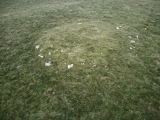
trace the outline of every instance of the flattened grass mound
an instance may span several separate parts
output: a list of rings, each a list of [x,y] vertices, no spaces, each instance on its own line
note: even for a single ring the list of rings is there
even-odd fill
[[[49,30],[43,31],[40,38],[36,41],[35,46],[38,45],[40,46],[40,50],[37,50],[39,54],[44,56],[46,60],[55,61],[62,67],[58,67],[60,69],[62,68],[66,69],[66,64],[73,63],[79,65],[77,66],[81,66],[81,64],[85,64],[86,65],[82,67],[88,66],[92,66],[95,65],[99,63],[100,64],[107,65],[107,61],[105,56],[107,55],[109,50],[111,49],[115,49],[116,50],[118,43],[118,41],[108,40],[115,31],[115,28],[111,27],[112,26],[105,23],[97,21],[93,21],[91,22],[77,23],[73,23],[56,27]],[[53,64],[53,68],[58,66],[54,66]]]

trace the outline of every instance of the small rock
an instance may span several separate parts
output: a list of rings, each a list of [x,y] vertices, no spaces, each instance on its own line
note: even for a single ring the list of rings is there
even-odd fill
[[[81,25],[83,23],[78,23],[76,24]]]
[[[135,43],[135,41],[133,40],[130,41],[131,43]]]
[[[51,55],[50,51],[48,54]]]
[[[96,67],[96,65],[93,65],[93,67]]]
[[[71,65],[68,65],[68,69],[72,68],[73,66],[73,64],[69,64]]]
[[[42,58],[44,57],[41,55],[37,55]]]
[[[19,66],[17,66],[17,69],[21,67]]]
[[[38,45],[34,48],[39,49],[40,45]]]
[[[118,30],[121,28],[117,27],[115,28]]]
[[[133,37],[129,36],[127,37],[131,38]]]
[[[116,27],[117,30],[122,29],[122,26],[118,26],[120,27]]]
[[[45,66],[50,66],[51,64],[50,60],[49,62],[47,62],[46,61]]]
[[[136,35],[137,39],[139,38],[138,34],[137,37]]]

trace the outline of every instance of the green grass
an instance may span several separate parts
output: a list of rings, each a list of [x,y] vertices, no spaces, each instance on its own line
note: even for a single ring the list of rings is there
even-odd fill
[[[0,120],[24,120],[28,119],[35,120],[44,120],[48,119],[55,120],[160,120],[160,27],[160,1],[158,0],[67,0],[1,0],[0,3],[0,90]],[[45,62],[51,61],[51,66],[45,66]],[[75,64],[70,70],[66,67],[70,64]],[[118,30],[115,28],[122,25],[122,29]],[[36,45],[40,45],[40,49],[35,49]],[[45,58],[41,58],[37,55],[43,55]],[[132,39],[136,43],[130,43]],[[50,51],[51,55],[48,54]]]

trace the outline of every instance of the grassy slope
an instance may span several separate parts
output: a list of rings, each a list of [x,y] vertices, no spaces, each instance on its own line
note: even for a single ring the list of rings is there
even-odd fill
[[[0,96],[1,106],[0,111],[1,115],[1,119],[58,119],[62,120],[71,119],[76,119],[87,120],[94,119],[96,120],[111,119],[115,120],[120,119],[135,120],[139,119],[156,120],[160,119],[159,113],[160,109],[160,37],[159,33],[160,29],[160,2],[157,0],[102,0],[53,0],[17,0],[13,1],[9,0],[0,0],[0,51],[1,55],[0,60],[0,88],[1,98]],[[74,64],[74,68],[67,70],[67,64]],[[50,61],[52,65],[45,68],[44,63]],[[122,26],[122,30],[115,30],[118,25]],[[41,51],[35,49],[36,44],[40,46]],[[133,38],[137,42],[134,44],[129,43]],[[37,56],[40,54],[43,55],[43,59]],[[136,35],[140,35],[137,40]],[[131,40],[128,36],[132,36]],[[51,55],[47,54],[51,51]],[[133,49],[129,50],[131,46]]]

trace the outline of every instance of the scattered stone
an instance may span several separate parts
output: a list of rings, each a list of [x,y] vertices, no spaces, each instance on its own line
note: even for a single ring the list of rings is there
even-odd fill
[[[127,37],[131,38],[133,37],[129,36]]]
[[[121,28],[117,27],[115,28],[118,30]]]
[[[39,49],[40,45],[38,45],[34,48]]]
[[[81,25],[83,23],[78,23],[76,24]]]
[[[73,64],[69,64],[71,65],[68,65],[68,69],[72,68],[73,66]]]
[[[48,54],[51,55],[50,51]]]
[[[131,50],[134,48],[130,47],[130,51]]]
[[[93,67],[96,67],[96,65],[93,65]]]
[[[38,56],[42,58],[45,56],[39,55]]]
[[[130,41],[131,43],[135,43],[135,41],[133,40]]]
[[[118,30],[123,28],[121,27],[123,26],[119,26],[115,28]]]
[[[21,67],[19,66],[21,65],[17,66],[17,69]]]
[[[51,64],[50,60],[49,62],[47,62],[46,61],[45,66],[50,66]]]
[[[139,38],[138,34],[137,37],[136,35],[137,39]]]

